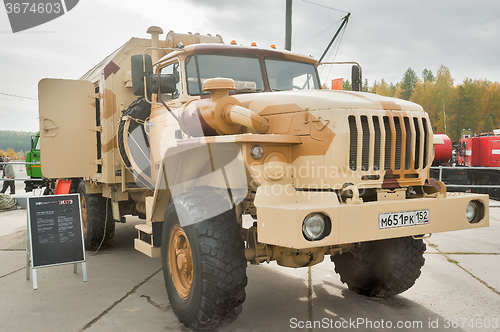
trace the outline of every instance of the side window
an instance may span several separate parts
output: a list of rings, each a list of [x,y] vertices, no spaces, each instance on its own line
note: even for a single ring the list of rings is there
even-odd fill
[[[180,79],[179,68],[179,64],[180,63],[177,62],[170,64],[165,67],[161,69],[161,75],[168,74],[174,75],[176,84],[176,91],[171,94],[162,94],[162,99],[165,100],[175,99],[179,97],[180,91]]]
[[[197,59],[196,54],[188,58],[186,62],[187,83],[188,95],[202,95],[202,89],[197,63]]]

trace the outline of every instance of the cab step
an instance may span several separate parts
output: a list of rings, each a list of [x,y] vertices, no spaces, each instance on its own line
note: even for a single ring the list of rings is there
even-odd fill
[[[138,230],[138,238],[134,239],[134,248],[148,256],[153,258],[161,256],[161,247],[153,247],[153,233],[151,225],[143,224],[139,224],[134,227]]]

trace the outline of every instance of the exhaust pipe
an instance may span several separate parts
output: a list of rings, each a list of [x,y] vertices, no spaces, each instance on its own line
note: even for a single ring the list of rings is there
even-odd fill
[[[157,26],[152,26],[148,28],[147,33],[152,35],[151,36],[151,47],[156,48],[160,47],[159,46],[159,35],[164,33],[163,32],[162,28],[161,28]],[[153,48],[152,53],[152,62],[154,63],[158,61],[160,57],[159,54],[159,50]]]

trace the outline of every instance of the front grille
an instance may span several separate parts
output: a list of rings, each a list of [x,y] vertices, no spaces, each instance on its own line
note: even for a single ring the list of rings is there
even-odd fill
[[[427,167],[428,145],[430,141],[429,136],[431,132],[428,127],[428,121],[424,118],[415,116],[413,117],[393,115],[389,116],[368,116],[364,115],[358,116],[350,115],[348,119],[350,135],[349,168],[354,171],[358,170],[367,171],[378,171],[381,169],[399,171],[409,171],[421,169]]]

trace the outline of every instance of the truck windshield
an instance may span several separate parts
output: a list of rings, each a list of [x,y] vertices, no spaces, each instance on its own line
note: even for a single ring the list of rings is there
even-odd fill
[[[203,82],[207,79],[220,77],[227,78],[231,78],[235,81],[237,90],[254,91],[264,91],[264,84],[262,72],[259,60],[257,56],[235,55],[199,54],[195,54],[186,59],[187,90],[190,95],[199,95],[209,93],[202,91]]]
[[[320,89],[319,79],[318,78],[316,68],[313,64],[293,61],[287,61],[280,59],[269,59],[265,58],[265,65],[269,82],[269,86],[271,90],[279,91],[284,90],[299,90]]]
[[[35,144],[34,150],[36,151],[40,151],[40,141],[39,136],[35,136],[34,138]]]

